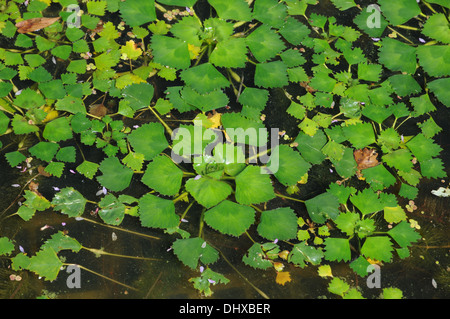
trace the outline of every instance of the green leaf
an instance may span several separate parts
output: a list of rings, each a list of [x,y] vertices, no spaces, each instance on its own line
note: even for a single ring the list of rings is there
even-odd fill
[[[104,174],[97,177],[97,178],[101,185],[109,190],[114,191],[121,191],[128,187],[131,181],[133,175],[133,171],[129,168],[124,166],[120,163],[119,159],[115,157],[108,157],[103,160],[100,164],[99,169]]]
[[[267,144],[267,130],[263,124],[247,118],[238,113],[226,113],[221,116],[221,121],[224,128],[227,134],[232,141],[239,144],[245,144],[259,147],[263,146]]]
[[[73,72],[79,74],[83,74],[87,71],[86,70],[87,63],[85,59],[81,59],[83,60],[72,60],[67,67],[66,71]]]
[[[160,155],[156,157],[148,164],[145,172],[141,180],[144,184],[158,192],[164,195],[171,196],[176,195],[180,189],[183,176],[183,172],[172,162],[172,160],[165,156]]]
[[[140,154],[141,153],[129,152],[122,160],[123,163],[134,171],[140,171],[142,168],[144,161],[144,155]]]
[[[404,221],[403,221],[396,225],[395,227],[388,231],[388,234],[402,247],[407,247],[411,245],[411,243],[416,242],[420,239],[421,239],[421,235],[415,231],[415,230],[408,222]]]
[[[190,16],[185,16],[177,23],[173,25],[170,31],[174,36],[185,41],[191,45],[198,47],[201,47],[202,43],[199,38],[199,36],[202,32],[202,26],[200,21],[196,17]]]
[[[26,156],[21,153],[18,151],[15,151],[11,152],[5,153],[5,157],[11,167],[14,167],[26,160]]]
[[[363,64],[358,64],[358,78],[362,80],[368,81],[377,82],[380,80],[380,76],[382,71],[382,66],[378,64],[369,64],[361,63]]]
[[[398,222],[406,220],[406,215],[402,207],[398,205],[395,207],[384,207],[384,218],[387,222],[392,223],[398,223]]]
[[[237,68],[244,68],[247,60],[247,48],[246,39],[242,38],[229,38],[229,39],[219,42],[215,47],[210,56],[209,61],[213,64],[218,67]]]
[[[346,147],[343,145],[332,140],[329,140],[326,145],[322,147],[321,151],[332,161],[340,162],[343,158]]]
[[[210,208],[216,205],[227,198],[231,194],[232,190],[231,186],[226,182],[217,180],[206,176],[203,176],[198,179],[192,178],[187,181],[185,185],[187,190],[195,199],[199,203],[205,207]]]
[[[229,82],[211,63],[205,63],[200,65],[184,70],[180,73],[180,78],[189,86],[190,86],[199,93],[202,94],[206,93],[229,86]]]
[[[450,85],[450,77],[446,77],[448,78],[445,78],[434,80],[428,83],[428,88],[431,92],[435,93],[434,94],[440,102],[442,102],[445,106],[450,107],[450,90],[447,89]]]
[[[52,235],[50,239],[46,240],[45,242],[41,247],[42,250],[49,248],[53,249],[56,253],[60,252],[62,250],[71,250],[74,252],[79,252],[82,248],[82,246],[77,240],[66,235],[61,231],[58,231],[58,232]]]
[[[344,133],[347,138],[352,144],[356,149],[359,149],[369,145],[375,142],[375,135],[373,130],[373,126],[369,123],[357,123],[357,124],[345,126],[342,129]]]
[[[139,216],[142,226],[146,227],[163,228],[163,229],[177,227],[180,220],[179,216],[175,212],[175,207],[173,201],[165,199],[150,194],[146,194],[139,199]]]
[[[392,244],[388,236],[374,236],[372,237],[367,237],[361,249],[361,253],[365,256],[369,258],[384,262],[390,262],[392,257],[392,253],[393,249]]]
[[[418,125],[421,129],[423,135],[428,138],[432,138],[437,134],[442,131],[442,128],[436,124],[436,123],[432,117],[429,117],[427,120],[422,123],[418,123]]]
[[[350,286],[342,279],[338,277],[334,277],[330,282],[327,288],[330,292],[338,295],[342,297],[343,297],[346,292],[350,289]]]
[[[0,237],[0,256],[3,255],[9,255],[14,249],[14,245],[12,241],[8,238],[6,237]]]
[[[324,255],[325,259],[329,261],[349,261],[351,257],[351,254],[349,240],[345,238],[339,238],[327,237],[324,241],[325,248]]]
[[[363,215],[365,215],[380,211],[384,207],[375,192],[369,188],[368,188],[361,191],[357,194],[350,197],[352,204],[356,206]]]
[[[87,3],[88,14],[89,13],[95,15],[101,16],[105,15],[105,11],[107,3],[107,1],[91,1]]]
[[[443,13],[436,13],[428,18],[422,30],[423,34],[431,38],[440,42],[450,44],[450,29],[449,24],[446,17]]]
[[[99,164],[84,160],[76,169],[79,173],[85,176],[90,179],[92,179],[95,175],[99,167]]]
[[[394,185],[396,181],[395,177],[382,165],[377,165],[377,166],[365,169],[363,175],[366,179],[366,180],[371,186],[375,190],[381,190],[390,186]]]
[[[119,225],[122,221],[124,217],[126,208],[124,204],[118,201],[116,197],[109,192],[99,203],[98,205],[100,209],[98,212],[98,214],[106,224],[113,225]]]
[[[31,219],[34,215],[36,211],[35,209],[31,208],[26,205],[21,205],[23,206],[20,206],[17,212],[18,215],[25,221],[27,221]]]
[[[46,249],[41,250],[34,256],[30,258],[30,263],[28,267],[29,270],[35,273],[39,276],[44,278],[45,280],[52,281],[56,279],[61,268],[63,264],[56,254],[55,250],[51,247],[47,247]]]
[[[321,151],[322,147],[327,143],[327,139],[325,135],[321,129],[317,133],[312,136],[310,136],[304,133],[300,132],[294,142],[298,143],[297,148],[304,159],[313,164],[320,164],[324,160],[326,156]]]
[[[286,145],[278,145],[272,150],[270,159],[268,163],[269,170],[274,170],[272,172],[279,182],[286,186],[296,185],[299,180],[307,173],[311,166],[311,164],[305,161],[298,152]],[[272,169],[273,166],[276,169]]]
[[[421,13],[421,11],[416,0],[399,0],[394,2],[387,0],[379,0],[378,2],[381,7],[381,11],[383,14],[392,25],[400,25],[408,21]]]
[[[417,159],[420,162],[428,160],[437,155],[442,151],[442,148],[431,139],[426,138],[423,134],[419,133],[409,141],[406,144],[406,145],[414,155]]]
[[[417,47],[417,55],[420,64],[428,75],[437,77],[450,75],[450,45],[433,45],[431,46],[421,46]]]
[[[295,244],[292,249],[288,256],[288,261],[302,268],[306,267],[306,263],[309,263],[313,265],[319,265],[324,257],[324,254],[321,249],[316,248],[308,245],[304,242],[300,242],[302,243]]]
[[[72,187],[67,187],[62,189],[57,193],[55,195],[52,201],[52,206],[53,204],[55,210],[59,211],[64,214],[68,215],[70,217],[77,217],[81,216],[84,212],[85,207],[87,200],[76,190]]]
[[[248,36],[246,38],[246,43],[251,51],[254,57],[260,62],[264,62],[274,57],[283,50],[285,46],[279,35],[268,25],[261,25]]]
[[[389,288],[383,288],[383,290],[382,295],[383,299],[401,299],[403,298],[403,294],[401,290],[397,288],[387,287]],[[432,2],[434,1],[429,1]]]
[[[294,211],[291,208],[285,207],[275,209],[263,211],[261,214],[260,221],[257,228],[258,233],[263,237],[270,240],[276,240],[274,239],[284,240],[288,240],[296,238],[297,232],[297,217]]]
[[[422,161],[420,163],[421,172],[424,177],[433,178],[443,178],[447,175],[446,174],[442,160],[439,158],[432,158],[434,159],[430,159]]]
[[[254,81],[255,85],[266,88],[282,87],[288,84],[287,67],[283,62],[279,61],[273,61],[275,62],[258,63],[256,65]]]
[[[60,117],[46,124],[43,133],[43,137],[50,141],[57,142],[69,139],[71,139],[73,135],[69,121],[67,117]]]
[[[50,73],[42,66],[40,66],[29,73],[28,74],[28,78],[33,81],[40,83],[41,82],[46,82],[52,79],[52,77]]]
[[[305,204],[309,215],[312,221],[319,224],[324,223],[330,218],[334,220],[338,215],[339,213],[339,201],[337,197],[331,193],[325,192],[310,199],[305,201]]]
[[[65,166],[65,164],[61,162],[51,162],[45,167],[44,171],[49,174],[59,178],[62,174]]]
[[[360,220],[359,214],[357,214],[352,212],[348,212],[346,213],[341,213],[335,220],[336,225],[338,228],[349,236],[353,235],[355,230],[356,223]]]
[[[196,269],[199,261],[204,264],[214,263],[218,258],[219,253],[201,238],[195,237],[196,238],[178,239],[173,243],[173,247],[174,253],[183,264],[193,269]]]
[[[19,135],[26,134],[39,131],[39,129],[36,125],[30,124],[29,123],[27,119],[20,115],[16,114],[13,118],[11,122],[11,125],[15,134]]]
[[[285,21],[283,25],[280,27],[279,31],[283,38],[293,45],[299,45],[303,40],[307,38],[311,31],[308,27],[293,17],[289,16]]]
[[[415,73],[417,61],[416,60],[416,49],[408,45],[397,40],[392,39],[388,38],[384,38],[381,42],[382,46],[379,51],[379,60],[384,66],[393,71],[399,71],[406,72],[410,74],[414,74]]]
[[[256,166],[251,165],[246,167],[243,171],[236,176],[236,191],[235,195],[237,202],[244,205],[257,204],[269,201],[275,197],[274,189],[271,182],[270,175],[261,172],[261,168]]]
[[[383,155],[383,161],[388,165],[402,171],[409,171],[412,167],[413,166],[412,159],[412,154],[406,149],[400,149],[391,152],[385,155]]]
[[[150,0],[143,2],[139,0],[127,0],[119,3],[119,9],[121,16],[127,24],[131,27],[139,26],[148,22],[156,20],[156,16],[155,5],[154,0]]]
[[[135,152],[138,153],[143,154],[146,160],[150,160],[160,153],[168,147],[168,143],[164,134],[164,127],[160,123],[151,123],[145,124],[138,128],[128,135],[128,139]]]
[[[331,0],[332,3],[339,9],[343,11],[347,10],[348,9],[356,6],[354,0]]]
[[[253,12],[253,17],[261,22],[266,24],[272,27],[277,28],[281,27],[287,14],[285,5],[275,0],[256,0],[254,5]]]
[[[225,20],[229,19],[243,21],[252,21],[252,14],[248,4],[243,0],[207,0],[213,6],[217,13],[220,18]]]
[[[52,99],[56,100],[64,98],[66,94],[66,91],[61,80],[51,80],[51,81],[39,84],[39,89],[42,93],[47,99]]]
[[[250,266],[256,269],[266,269],[272,267],[272,265],[271,261],[265,258],[265,254],[263,250],[262,245],[258,243],[254,243],[248,250],[247,254],[243,256],[242,260],[245,264]]]
[[[185,41],[179,39],[155,34],[152,37],[150,47],[151,47],[155,62],[172,67],[178,69],[187,69],[190,65],[190,58],[189,54],[188,45]]]
[[[55,105],[55,109],[61,111],[66,111],[74,114],[79,113],[85,114],[86,113],[86,109],[82,99],[80,98],[75,97],[71,96],[67,96],[62,99],[58,100]]]
[[[206,112],[226,106],[230,102],[227,96],[224,92],[220,90],[212,91],[208,93],[204,94],[199,94],[198,92],[187,86],[184,86],[181,92],[182,97],[187,103],[196,107],[204,112]]]
[[[67,147],[60,148],[57,154],[56,155],[56,159],[60,161],[65,162],[74,163],[76,160],[76,151],[75,147],[71,146],[67,146]]]
[[[204,219],[207,224],[214,229],[224,234],[230,235],[238,237],[248,230],[248,228],[255,222],[255,212],[253,208],[235,203],[227,200],[224,200],[216,206],[205,212]]]
[[[24,196],[25,200],[24,205],[25,205],[30,208],[39,211],[43,211],[47,209],[51,206],[50,202],[44,197],[33,192],[28,190],[25,190],[25,194]]]
[[[154,89],[152,85],[148,83],[141,83],[137,84],[132,84],[124,88],[122,92],[122,95],[132,109],[136,111],[149,106],[154,94]]]
[[[254,88],[250,87],[246,87],[242,92],[240,95],[238,100],[241,105],[244,105],[249,106],[255,108],[259,110],[263,110],[264,109],[269,98],[269,93],[267,90],[263,89]]]
[[[44,161],[49,162],[52,160],[56,153],[59,147],[59,145],[55,143],[51,142],[45,142],[41,141],[30,148],[29,149],[30,154]]]
[[[402,97],[412,94],[416,94],[421,92],[423,90],[420,86],[412,76],[408,74],[398,74],[392,76],[388,79],[393,89],[396,94]]]
[[[14,102],[14,104],[22,108],[29,109],[31,109],[39,107],[45,104],[45,101],[41,94],[38,93],[30,88],[25,88],[27,89],[23,89],[20,95],[16,95]]]

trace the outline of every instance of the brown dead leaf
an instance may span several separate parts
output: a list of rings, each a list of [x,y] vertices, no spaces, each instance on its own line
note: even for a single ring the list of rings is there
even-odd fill
[[[100,117],[104,117],[107,113],[107,108],[102,104],[94,104],[89,107],[89,113],[95,116]]]
[[[42,29],[53,24],[55,22],[60,19],[60,17],[50,18],[40,17],[42,18],[33,18],[25,20],[19,22],[14,25],[18,28],[17,32],[20,33],[26,33]]]
[[[43,197],[41,193],[38,190],[39,185],[38,183],[30,182],[29,185],[29,190],[33,192],[38,195],[38,196]]]
[[[51,175],[45,171],[45,166],[44,168],[41,164],[38,168],[38,170],[39,174],[45,177],[50,177]]]
[[[357,169],[359,170],[377,166],[379,163],[377,159],[378,154],[375,149],[363,148],[365,149],[359,149],[354,151],[354,157],[357,164]]]

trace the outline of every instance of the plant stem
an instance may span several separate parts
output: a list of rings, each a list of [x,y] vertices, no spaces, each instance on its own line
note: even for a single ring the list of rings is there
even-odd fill
[[[183,199],[188,196],[188,192],[185,192],[183,193],[173,200],[174,204],[175,203]]]
[[[121,231],[144,237],[150,238],[153,239],[159,239],[161,238],[157,237],[141,233],[129,230],[114,226],[101,223],[98,222],[93,220],[82,217],[82,220],[106,227]]]
[[[241,273],[238,270],[226,257],[218,248],[214,247],[220,254],[227,264],[240,276],[254,289],[264,298],[266,299],[270,299],[266,294],[254,285]]]
[[[300,202],[304,203],[306,201],[298,199],[283,195],[276,193],[275,194],[276,196],[284,199],[287,199]]]
[[[68,266],[75,266],[87,271],[104,279],[108,280],[112,282],[133,290],[138,291],[138,289],[125,284],[106,276],[96,272],[81,265],[68,263],[63,263],[63,265]]]
[[[82,248],[91,252],[97,255],[105,255],[119,257],[124,258],[135,259],[144,260],[157,261],[161,261],[161,259],[154,258],[150,258],[137,256],[133,256],[117,254],[104,251],[100,249],[90,248],[86,247],[82,247]]]
[[[170,136],[171,134],[171,137],[173,132],[172,130],[161,118],[154,109],[150,106],[148,106],[148,107],[158,119],[161,123],[166,129]]]

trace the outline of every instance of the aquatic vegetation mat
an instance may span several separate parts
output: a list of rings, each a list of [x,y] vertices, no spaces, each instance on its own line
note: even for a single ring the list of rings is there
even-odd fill
[[[8,216],[28,222],[40,211],[53,210],[72,219],[88,219],[90,208],[95,207],[97,223],[119,228],[125,218],[137,219],[143,228],[153,228],[172,239],[172,251],[182,264],[199,274],[189,280],[201,295],[212,296],[214,286],[230,282],[214,266],[228,261],[210,235],[238,237],[249,243],[241,263],[254,269],[275,270],[277,284],[288,285],[291,280],[287,264],[301,268],[318,265],[318,274],[329,281],[328,292],[343,298],[364,298],[358,287],[350,287],[343,278],[329,276],[334,262],[346,262],[358,277],[367,278],[376,265],[410,257],[410,246],[423,238],[401,201],[416,199],[422,178],[445,178],[446,174],[440,154],[443,148],[433,140],[442,130],[432,117],[437,108],[449,108],[450,54],[449,4],[444,1],[331,1],[335,15],[321,13],[318,0],[285,1],[265,0],[163,0],[159,1],[117,0],[91,1],[61,0],[0,1],[0,127],[2,154],[12,170],[40,170],[32,179],[53,180],[76,174],[101,188],[100,201],[92,201],[84,189],[69,184],[46,197],[26,183],[20,208]],[[13,271],[29,271],[50,282],[56,279],[62,267],[71,266],[59,257],[60,250],[81,251],[83,239],[56,232],[29,256],[19,251],[20,244],[7,233],[0,234],[0,254],[9,257]],[[329,183],[318,192],[305,191],[316,178]],[[385,298],[402,298],[402,292],[394,287],[382,290]],[[331,173],[324,178],[310,173],[315,167]],[[280,92],[288,107],[272,100],[275,92]],[[186,220],[196,220],[199,226],[193,229]],[[105,254],[104,250],[88,248],[96,254]]]

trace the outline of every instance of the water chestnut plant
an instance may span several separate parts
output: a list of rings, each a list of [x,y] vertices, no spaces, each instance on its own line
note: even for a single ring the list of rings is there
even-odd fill
[[[30,176],[31,180],[60,180],[70,173],[87,180],[104,190],[99,201],[88,200],[90,195],[70,184],[45,197],[36,188],[23,187],[21,206],[4,216],[30,221],[39,211],[53,210],[70,219],[89,220],[89,207],[96,208],[98,224],[119,228],[125,218],[138,219],[143,229],[152,228],[171,238],[171,252],[196,275],[189,280],[202,295],[212,296],[212,286],[230,281],[214,267],[222,261],[232,266],[210,235],[238,238],[247,244],[246,252],[240,257],[244,266],[275,272],[277,284],[288,285],[291,278],[285,267],[321,267],[344,261],[357,276],[367,278],[373,265],[410,257],[410,247],[422,238],[401,203],[416,199],[422,178],[446,178],[446,174],[440,154],[443,148],[433,140],[442,130],[433,117],[437,108],[449,108],[450,45],[449,6],[445,1],[331,1],[333,9],[321,13],[322,1],[230,0],[91,1],[61,0],[0,1],[0,128],[2,153],[11,168],[39,166],[39,174]],[[62,266],[69,266],[58,254],[65,249],[76,253],[84,248],[101,255],[106,251],[82,247],[82,240],[56,231],[31,257],[17,251],[20,244],[6,232],[0,235],[0,254],[9,257],[13,270],[28,270],[49,281],[55,280]],[[328,291],[336,296],[358,298],[363,296],[337,277],[329,282]],[[318,193],[305,191],[316,178],[328,182]],[[386,288],[384,296],[402,297],[401,291]],[[197,230],[182,222],[187,219],[199,221]],[[277,92],[286,103],[272,102]],[[329,173],[325,178],[314,174],[318,169]],[[250,283],[263,298],[269,296]]]

